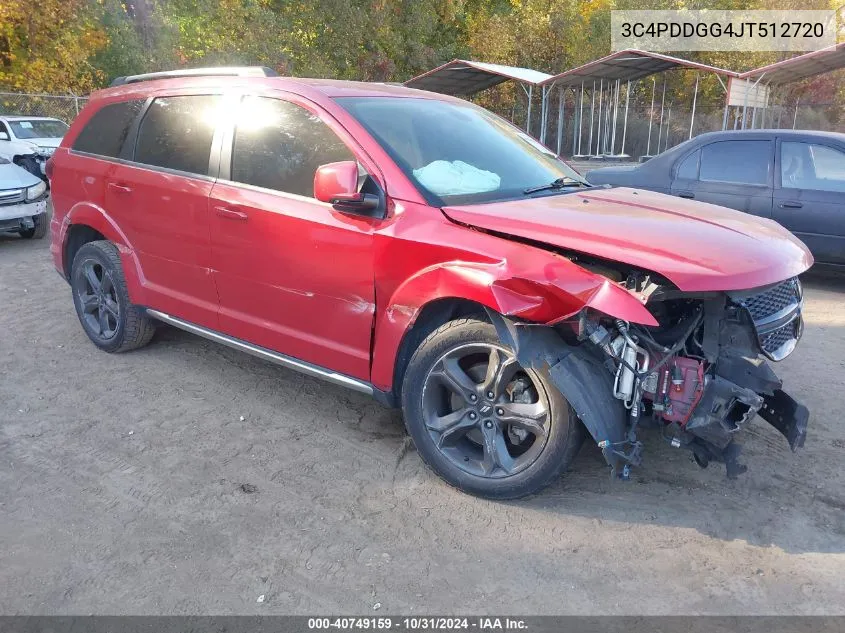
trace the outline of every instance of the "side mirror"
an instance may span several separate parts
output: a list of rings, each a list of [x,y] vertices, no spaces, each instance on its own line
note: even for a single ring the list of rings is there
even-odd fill
[[[317,200],[329,203],[339,210],[355,212],[366,212],[375,210],[379,205],[379,197],[372,194],[358,193],[358,164],[354,161],[341,161],[320,166],[316,171],[314,179],[314,195]]]
[[[7,141],[11,140],[10,139],[8,133],[4,132],[0,132],[0,140]]]

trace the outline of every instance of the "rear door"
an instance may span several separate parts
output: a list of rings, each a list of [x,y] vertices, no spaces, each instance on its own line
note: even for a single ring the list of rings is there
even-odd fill
[[[773,181],[774,145],[773,141],[765,139],[715,141],[702,146],[698,155],[686,157],[690,160],[679,165],[679,169],[686,178],[679,178],[673,185],[672,194],[714,204],[765,217],[771,217]],[[693,180],[690,176],[697,168],[698,176]]]
[[[217,328],[218,301],[210,266],[210,249],[208,200],[215,178],[216,162],[210,167],[211,148],[214,140],[217,118],[224,99],[221,94],[174,94],[156,97],[147,102],[140,121],[136,124],[137,139],[124,153],[124,160],[114,166],[105,183],[106,208],[115,217],[134,249],[142,270],[146,303],[151,307],[206,327]]]
[[[798,236],[809,248],[818,262],[845,265],[845,148],[831,142],[819,140],[807,141],[780,137],[778,141],[778,158],[776,184],[774,195],[774,219]]]
[[[341,212],[313,197],[314,174],[319,165],[346,160],[358,160],[362,166],[363,151],[337,122],[317,106],[292,94],[277,96],[245,96],[229,138],[224,141],[219,181],[214,185],[211,197],[211,236],[215,275],[220,301],[220,330],[232,336],[360,379],[369,380],[370,345],[374,313],[373,233],[382,220]],[[361,186],[373,184],[361,166]]]

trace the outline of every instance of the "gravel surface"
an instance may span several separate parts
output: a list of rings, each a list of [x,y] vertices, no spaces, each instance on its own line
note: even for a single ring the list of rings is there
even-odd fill
[[[718,464],[704,471],[653,434],[646,439],[645,462],[627,483],[609,481],[599,450],[586,444],[570,473],[542,494],[519,502],[497,503],[471,498],[450,489],[426,469],[406,439],[400,415],[354,393],[311,379],[164,326],[146,349],[117,356],[100,352],[87,340],[74,313],[69,289],[49,262],[48,242],[0,237],[0,580],[0,614],[38,614],[505,613],[526,614],[845,614],[845,428],[840,418],[845,390],[845,281],[815,277],[807,280],[807,324],[804,342],[777,369],[790,392],[810,406],[813,418],[805,449],[792,455],[782,437],[759,418],[744,435],[747,475],[729,482]]]

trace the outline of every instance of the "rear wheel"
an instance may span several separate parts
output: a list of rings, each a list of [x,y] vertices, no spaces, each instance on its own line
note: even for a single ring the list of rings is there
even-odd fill
[[[451,485],[476,495],[499,499],[515,498],[537,492],[560,476],[571,462],[583,442],[583,428],[567,402],[544,373],[521,367],[510,349],[501,343],[492,324],[476,319],[463,319],[448,323],[434,332],[424,341],[411,359],[403,386],[403,407],[407,429],[424,461]]]
[[[101,349],[108,352],[122,352],[142,347],[150,341],[155,329],[153,322],[144,312],[142,308],[131,303],[128,294],[118,251],[113,243],[106,241],[94,241],[83,245],[74,256],[71,274],[71,284],[74,303],[80,322],[91,341]]]

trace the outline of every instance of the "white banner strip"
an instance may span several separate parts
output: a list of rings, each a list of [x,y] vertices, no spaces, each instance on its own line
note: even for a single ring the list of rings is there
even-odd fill
[[[613,10],[611,14],[611,42],[613,52],[631,48],[656,52],[689,51],[779,51],[802,52],[817,50],[836,44],[836,20],[834,11],[816,10],[737,10],[649,10],[621,11]]]

